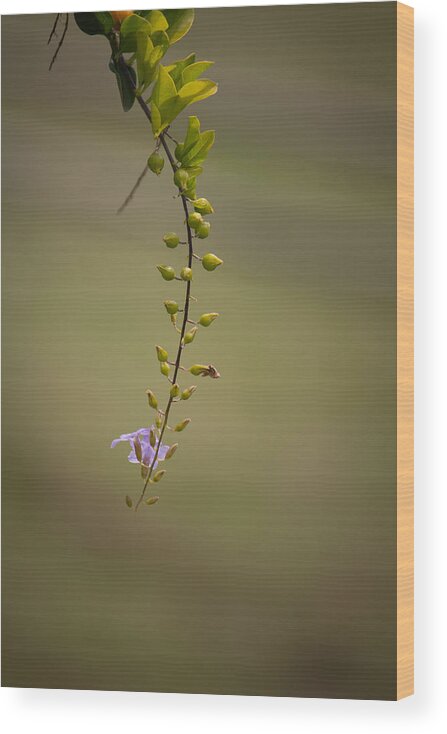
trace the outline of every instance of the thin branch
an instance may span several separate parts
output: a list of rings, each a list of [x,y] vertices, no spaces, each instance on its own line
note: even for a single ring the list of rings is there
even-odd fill
[[[131,191],[123,203],[116,212],[118,216],[126,208],[133,198],[136,192],[143,180],[148,170],[148,166],[146,164]]]
[[[62,46],[67,32],[69,20],[69,12],[68,14],[67,12],[65,21],[64,28],[62,35],[55,52],[50,63],[49,68],[50,72],[56,60],[60,50]]]
[[[47,45],[49,45],[52,39],[53,35],[56,35],[56,31],[59,20],[61,14],[57,12],[56,16],[51,32],[47,41]]]

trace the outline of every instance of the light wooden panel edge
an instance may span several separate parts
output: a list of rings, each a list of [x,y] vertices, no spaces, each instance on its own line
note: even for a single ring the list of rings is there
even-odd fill
[[[413,527],[414,523],[413,472],[414,457],[413,446],[413,365],[414,350],[413,307],[413,252],[414,238],[413,231],[414,205],[413,182],[413,141],[414,119],[413,89],[414,85],[414,9],[397,2],[397,663],[396,696],[398,700],[414,693],[414,544]]]

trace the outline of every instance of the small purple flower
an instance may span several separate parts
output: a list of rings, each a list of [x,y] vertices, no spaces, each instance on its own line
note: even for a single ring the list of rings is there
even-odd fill
[[[155,455],[155,451],[158,445],[158,440],[154,449],[150,444],[149,436],[151,428],[152,428],[155,432],[155,426],[150,428],[142,428],[132,433],[123,434],[118,438],[112,441],[111,448],[114,448],[118,443],[128,441],[131,447],[131,451],[128,457],[128,461],[132,463],[139,463],[135,453],[134,441],[138,436],[142,450],[142,463],[147,466],[151,466]],[[157,460],[154,465],[154,469],[156,468],[159,460],[163,460],[170,446],[161,444],[158,453]]]

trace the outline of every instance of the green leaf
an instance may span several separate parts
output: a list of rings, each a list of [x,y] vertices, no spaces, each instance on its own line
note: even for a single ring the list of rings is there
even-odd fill
[[[203,173],[203,168],[200,166],[196,165],[192,166],[188,165],[184,167],[190,177],[196,178],[198,176]]]
[[[141,32],[149,37],[153,30],[151,24],[141,16],[133,14],[125,18],[120,29],[120,50],[123,52],[133,53],[137,51],[137,33]]]
[[[81,31],[89,35],[107,35],[111,30],[113,26],[112,16],[107,12],[102,12],[96,13],[94,12],[74,13],[75,21]]]
[[[182,9],[174,10],[168,9],[162,11],[169,25],[167,32],[170,39],[170,43],[173,44],[180,40],[189,30],[194,20],[194,9]]]
[[[152,127],[154,135],[158,136],[162,129],[162,122],[160,113],[156,105],[153,101],[150,103],[151,113]]]
[[[144,88],[149,85],[155,75],[155,70],[150,61],[150,58],[153,51],[153,45],[149,36],[147,36],[145,32],[137,31],[136,35],[137,49],[136,56],[137,64],[138,80],[139,86]]]
[[[200,123],[199,119],[195,116],[190,116],[188,120],[188,127],[184,143],[184,146],[182,154],[182,159],[188,152],[197,142],[200,138]]]
[[[131,67],[127,67],[129,74],[127,74],[126,70],[117,65],[115,61],[111,57],[109,64],[109,69],[115,74],[121,99],[123,110],[127,112],[131,109],[134,103],[135,99],[134,89],[130,81],[129,76],[132,80],[134,85],[136,85],[136,75],[134,69]]]
[[[106,11],[96,12],[95,13],[96,16],[103,28],[103,31],[106,35],[110,33],[113,27],[113,19],[111,13]]]
[[[189,166],[196,166],[203,162],[206,158],[208,153],[215,141],[215,131],[206,131],[200,135],[200,139],[188,151],[182,158],[182,163]]]
[[[189,82],[194,81],[204,73],[214,62],[205,61],[201,61],[192,64],[183,70],[183,80],[184,84]]]
[[[168,27],[168,22],[163,12],[156,10],[151,10],[145,16],[151,25],[154,32],[155,31],[166,31]]]
[[[207,79],[199,80],[187,83],[178,93],[180,98],[185,104],[185,106],[204,99],[215,94],[218,88],[216,83]]]
[[[172,78],[164,66],[160,65],[158,69],[158,77],[151,98],[160,111],[161,116],[164,122],[165,118],[162,109],[164,104],[176,98],[177,92],[175,84]]]
[[[184,59],[178,61],[174,64],[167,67],[168,72],[170,73],[176,84],[177,89],[183,85],[182,78],[183,70],[188,66],[195,62],[195,54],[193,53]]]
[[[196,197],[196,178],[197,177],[193,176],[188,180],[188,184],[187,187],[184,192],[185,195],[189,198],[194,200]]]
[[[166,50],[164,46],[156,46],[152,51],[150,55],[149,60],[150,65],[154,68],[154,73],[156,66],[166,53]]]
[[[161,46],[165,48],[165,52],[169,49],[169,39],[167,35],[164,31],[157,31],[151,34],[151,39],[154,46]]]

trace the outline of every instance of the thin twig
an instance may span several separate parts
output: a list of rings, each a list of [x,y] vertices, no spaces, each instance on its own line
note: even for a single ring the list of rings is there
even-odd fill
[[[126,208],[133,198],[148,170],[148,166],[146,164],[131,191],[123,203],[116,212],[118,216]]]
[[[67,13],[66,16],[64,28],[62,35],[55,52],[50,63],[49,68],[50,72],[55,62],[60,50],[62,46],[67,32],[69,20],[69,13]]]
[[[53,35],[56,35],[56,31],[59,20],[61,14],[57,12],[56,16],[51,32],[47,41],[47,45],[49,45],[52,39]]]

